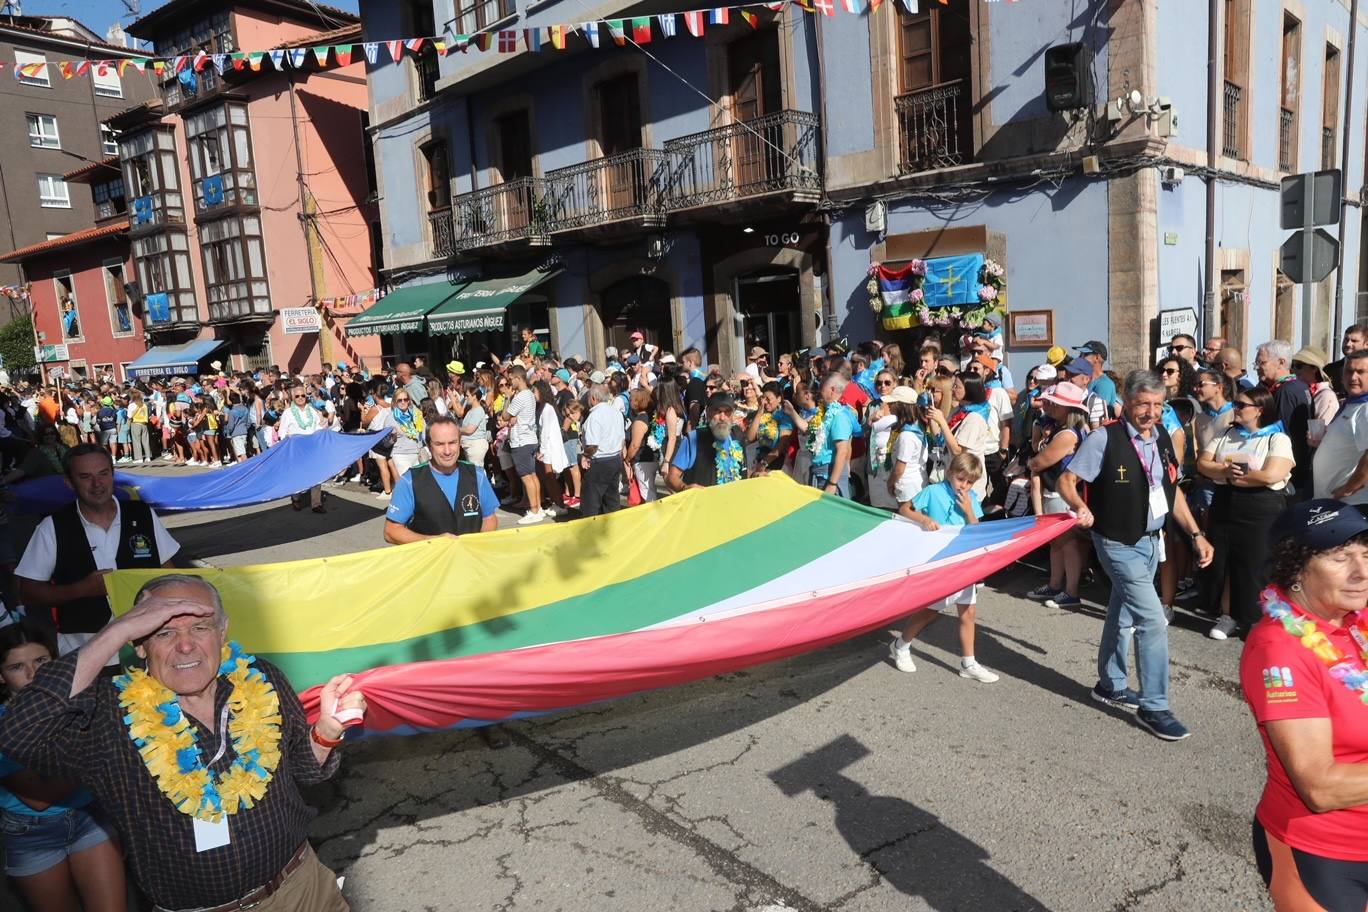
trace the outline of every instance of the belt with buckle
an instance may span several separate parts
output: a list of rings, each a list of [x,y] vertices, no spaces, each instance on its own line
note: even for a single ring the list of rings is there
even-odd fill
[[[240,912],[254,908],[276,893],[290,876],[301,867],[309,850],[309,843],[305,840],[283,867],[278,874],[265,884],[253,889],[238,899],[221,905],[194,910],[194,912]],[[159,912],[166,912],[159,907]]]

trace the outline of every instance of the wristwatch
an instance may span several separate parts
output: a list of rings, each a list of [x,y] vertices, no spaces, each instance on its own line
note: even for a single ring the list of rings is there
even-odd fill
[[[1205,538],[1205,532],[1199,529],[1195,532],[1189,534],[1194,544],[1200,538]]]

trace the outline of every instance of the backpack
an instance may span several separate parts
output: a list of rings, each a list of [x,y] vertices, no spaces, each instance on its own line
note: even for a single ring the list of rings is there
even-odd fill
[[[107,406],[101,406],[97,413],[97,423],[100,430],[105,431],[114,430],[117,423],[117,412],[114,408]]]

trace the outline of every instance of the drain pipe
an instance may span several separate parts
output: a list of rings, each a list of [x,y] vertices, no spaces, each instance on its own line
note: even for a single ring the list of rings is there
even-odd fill
[[[1205,278],[1202,323],[1203,336],[1210,339],[1215,332],[1225,333],[1226,327],[1218,328],[1216,300],[1218,287],[1216,262],[1217,256],[1216,230],[1218,145],[1218,99],[1223,98],[1222,76],[1219,63],[1221,30],[1218,28],[1224,0],[1209,0],[1207,153],[1206,197]]]
[[[1355,57],[1358,20],[1359,0],[1351,0],[1350,21],[1347,54],[1347,76],[1345,82],[1345,115],[1342,130],[1342,144],[1339,164],[1342,176],[1346,175],[1350,152],[1351,130],[1354,114]],[[1329,350],[1333,350],[1338,341],[1343,321],[1345,271],[1344,264],[1346,253],[1344,246],[1347,216],[1347,208],[1341,198],[1338,227],[1338,239],[1340,246],[1338,274],[1336,283],[1333,316],[1334,322],[1329,335]]]

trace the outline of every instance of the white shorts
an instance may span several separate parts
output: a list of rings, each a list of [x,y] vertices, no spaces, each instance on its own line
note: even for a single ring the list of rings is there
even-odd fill
[[[233,436],[230,439],[234,455],[238,457],[245,457],[247,453],[247,436]]]
[[[978,584],[974,583],[967,587],[959,593],[945,599],[940,609],[945,614],[952,616],[958,616],[958,605],[977,605],[977,590]]]
[[[1069,512],[1070,508],[1067,503],[1061,495],[1055,492],[1042,492],[1042,510],[1044,515],[1060,514]]]

